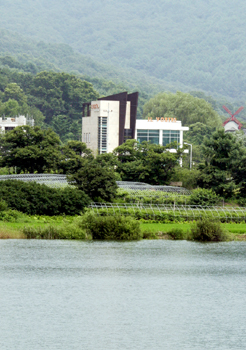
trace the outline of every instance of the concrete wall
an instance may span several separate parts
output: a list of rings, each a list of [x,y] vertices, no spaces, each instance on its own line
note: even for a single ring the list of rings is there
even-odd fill
[[[21,115],[21,116],[10,118],[0,118],[0,130],[1,132],[5,132],[5,128],[9,127],[14,128],[18,126],[22,126],[27,124],[27,120],[25,116]]]
[[[106,101],[101,100],[97,101],[91,101],[91,116],[82,118],[82,142],[85,142],[88,148],[92,150],[94,154],[97,154],[98,148],[98,117],[107,117],[107,152],[112,152],[119,144],[119,101]],[[90,138],[88,135],[86,140],[86,134],[90,135]]]

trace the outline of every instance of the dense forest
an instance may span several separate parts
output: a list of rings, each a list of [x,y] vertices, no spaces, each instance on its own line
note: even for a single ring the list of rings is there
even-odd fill
[[[99,77],[103,68],[111,67],[111,72],[108,77],[111,81],[114,74],[117,78],[117,70],[128,78],[132,77],[141,84],[141,74],[147,83],[160,84],[163,90],[201,90],[216,97],[223,96],[245,102],[246,60],[244,40],[246,25],[244,17],[246,3],[242,0],[237,0],[233,2],[226,0],[216,2],[209,0],[198,0],[190,2],[183,0],[155,0],[150,2],[146,0],[137,0],[133,2],[126,0],[120,0],[116,1],[108,0],[81,1],[77,0],[65,1],[55,0],[51,2],[44,0],[36,1],[16,0],[10,1],[2,0],[0,4],[0,27],[25,36],[26,40],[36,40],[36,52],[39,47],[42,51],[46,41],[51,44],[50,49],[46,57],[51,63],[52,48],[59,63],[59,50],[66,50],[67,65],[72,69],[78,68],[80,59],[87,67],[87,73],[91,76],[90,70],[97,69]],[[10,47],[5,43],[4,52],[15,53],[24,53],[28,46],[26,41],[22,47]],[[60,62],[65,65],[65,59],[60,56]],[[75,61],[71,62],[73,57]]]

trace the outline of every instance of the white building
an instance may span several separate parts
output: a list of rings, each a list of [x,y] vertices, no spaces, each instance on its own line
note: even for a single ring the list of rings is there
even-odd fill
[[[82,142],[86,143],[87,147],[91,149],[96,155],[97,151],[99,154],[112,152],[117,147],[123,143],[129,138],[133,138],[135,133],[138,93],[127,94],[127,91],[119,94],[106,97],[100,99],[83,105],[82,132]]]
[[[135,139],[140,142],[146,141],[150,141],[151,143],[158,144],[164,146],[168,145],[172,142],[176,141],[178,146],[183,148],[183,131],[188,131],[189,127],[182,126],[181,121],[177,121],[176,118],[156,118],[154,121],[151,117],[147,120],[136,120],[136,126]],[[170,149],[170,152],[176,152],[176,149]]]
[[[34,126],[34,120],[32,119],[27,120],[27,119],[25,116],[21,115],[21,116],[10,118],[4,118],[0,117],[0,132],[4,133],[8,131],[13,130],[15,127],[25,125],[29,125]]]
[[[225,132],[233,132],[238,131],[242,128],[242,124],[234,117],[231,117],[227,119],[223,124]]]
[[[178,146],[183,148],[183,131],[188,131],[189,127],[183,127],[181,121],[177,121],[176,118],[160,118],[144,120],[136,120],[137,109],[138,93],[128,94],[125,92],[120,94],[109,96],[83,105],[82,132],[82,141],[95,153],[109,153],[128,139],[135,139],[141,142],[146,141],[165,146],[170,143],[176,141]],[[176,152],[176,148],[172,148],[170,152]]]

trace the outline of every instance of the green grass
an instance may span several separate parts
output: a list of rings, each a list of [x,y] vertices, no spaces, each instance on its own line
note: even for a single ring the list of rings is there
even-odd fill
[[[35,229],[39,228],[43,228],[49,225],[58,226],[66,225],[72,222],[75,217],[61,216],[52,217],[42,216],[29,216],[21,213],[16,222],[10,222],[0,221],[0,238],[11,238],[15,239],[20,238],[26,238],[22,231],[26,227],[30,227]],[[155,234],[159,232],[163,232],[164,234],[172,230],[177,228],[182,230],[185,232],[189,231],[192,223],[173,223],[165,224],[161,223],[141,222],[140,227],[142,231],[147,231]],[[246,239],[246,224],[244,223],[237,224],[233,223],[226,223],[221,225],[228,230],[236,238],[237,236]]]
[[[71,222],[74,217],[65,216],[57,216],[53,217],[43,216],[29,216],[22,213],[18,213],[20,214],[17,220],[13,222],[0,221],[0,239],[9,238],[13,239],[22,238],[27,238],[23,233],[23,229],[26,227],[36,228],[41,228],[45,227],[49,225],[61,226]]]
[[[153,233],[162,232],[166,233],[171,230],[175,228],[177,228],[181,229],[186,232],[190,230],[191,224],[189,223],[176,223],[172,224],[152,223],[147,223],[149,222],[143,223],[143,221],[140,225],[141,230],[147,230],[153,232]],[[221,226],[225,228],[230,232],[236,234],[246,234],[246,224],[240,223],[241,224],[230,223],[226,223]]]

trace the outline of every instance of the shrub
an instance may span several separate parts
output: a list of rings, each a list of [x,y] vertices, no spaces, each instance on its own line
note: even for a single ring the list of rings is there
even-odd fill
[[[174,174],[172,176],[171,181],[174,182],[182,182],[182,186],[187,189],[192,189],[196,187],[197,185],[197,179],[200,173],[201,172],[197,169],[191,168],[193,169],[188,169],[184,167],[176,167],[175,170]]]
[[[140,227],[140,225],[137,221],[130,217],[125,217],[120,215],[110,216],[97,216],[94,212],[90,211],[83,216],[75,220],[75,224],[76,224],[85,231],[87,235],[91,235],[92,239],[107,240],[137,240],[142,238]]]
[[[158,238],[156,233],[153,232],[148,230],[146,230],[142,232],[142,238],[145,239],[156,239]]]
[[[26,227],[23,229],[23,233],[25,234],[28,239],[81,239],[87,239],[86,233],[82,229],[75,225],[70,225],[61,227],[59,226],[54,226],[50,225],[46,227],[31,228],[33,227]]]
[[[178,228],[174,228],[167,232],[168,235],[175,240],[182,240],[186,238],[186,235],[182,229]]]
[[[194,190],[193,189],[192,193],[189,198],[189,204],[192,205],[211,206],[218,204],[219,200],[220,202],[220,197],[212,190],[210,189],[198,188]]]
[[[6,202],[5,201],[1,199],[0,202],[0,212],[5,211],[6,211],[8,206]]]
[[[15,222],[21,215],[21,213],[17,212],[19,211],[9,209],[9,210],[4,211],[0,211],[0,220],[2,221],[11,222]]]
[[[42,185],[34,182],[25,182],[17,180],[7,180],[1,182],[0,191],[0,197],[7,203],[8,207],[31,215],[45,215],[52,216],[61,214],[72,215],[80,214],[90,202],[89,197],[82,191],[73,188],[67,187],[64,189],[59,189],[51,188],[43,184]]]
[[[218,221],[213,220],[210,218],[203,218],[193,223],[191,227],[191,239],[196,241],[205,242],[217,242],[224,241],[228,240],[229,236],[226,230],[222,228],[221,223]]]

